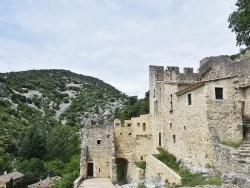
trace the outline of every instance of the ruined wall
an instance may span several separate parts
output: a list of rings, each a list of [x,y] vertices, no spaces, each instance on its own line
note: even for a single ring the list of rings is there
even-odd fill
[[[82,129],[82,144],[81,165],[80,174],[84,179],[89,176],[100,178],[110,178],[115,181],[116,177],[115,151],[113,142],[114,138],[114,130],[112,124],[106,124],[104,125],[90,125]],[[91,163],[94,165],[89,165]],[[112,172],[115,171],[115,173]]]
[[[152,153],[152,142],[151,121],[151,116],[149,115],[142,115],[139,117],[135,118],[131,118],[131,120],[125,120],[124,125],[122,125],[120,120],[116,120],[114,121],[115,133],[115,140],[116,156],[123,157],[129,160],[139,161],[141,160],[145,160],[145,158],[148,153]]]
[[[135,144],[132,134],[133,133],[132,129],[132,125],[128,127],[126,122],[125,124],[126,126],[122,126],[121,121],[119,120],[115,120],[114,123],[114,134],[115,132],[114,142],[116,154],[116,156],[118,155],[127,159],[128,157],[126,156],[130,155],[130,159],[134,152]]]
[[[243,139],[242,121],[241,108],[241,103],[239,100],[239,91],[237,77],[231,77],[233,78],[220,79],[207,82],[205,87],[206,91],[206,98],[207,112],[208,126],[215,129],[220,141],[230,140],[237,142]],[[219,88],[223,88],[223,99],[215,99],[215,87]]]
[[[208,80],[232,76],[238,76],[239,78],[239,84],[242,85],[249,84],[250,74],[250,58],[238,61],[233,61],[229,60],[227,56],[218,56],[216,57],[208,57],[201,60],[200,63],[199,73],[202,75],[201,79],[204,80]]]

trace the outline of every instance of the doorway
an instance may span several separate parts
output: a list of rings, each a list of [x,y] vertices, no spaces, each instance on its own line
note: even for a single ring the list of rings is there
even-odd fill
[[[88,162],[87,169],[87,176],[89,177],[93,177],[93,168],[94,164],[93,166],[94,163],[92,162]]]
[[[128,161],[126,159],[122,158],[118,158],[116,159],[117,171],[117,181],[119,185],[122,185],[127,183],[127,175]]]

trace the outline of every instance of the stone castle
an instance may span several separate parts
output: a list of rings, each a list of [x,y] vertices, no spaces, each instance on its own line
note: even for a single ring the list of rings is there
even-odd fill
[[[242,174],[249,175],[250,172],[248,164],[250,155],[245,157],[240,151],[222,144],[224,141],[228,141],[238,143],[248,139],[249,134],[250,106],[250,58],[242,58],[235,61],[230,60],[227,56],[208,57],[200,61],[200,66],[197,73],[194,73],[192,68],[184,68],[184,72],[180,74],[179,67],[169,66],[165,68],[161,66],[149,66],[150,113],[121,122],[118,118],[113,124],[99,125],[89,125],[82,129],[82,145],[80,177],[75,182],[75,187],[79,186],[81,181],[89,177],[102,178],[109,178],[114,182],[121,181],[120,174],[117,175],[117,168],[119,165],[124,167],[124,171],[120,173],[124,182],[128,183],[139,182],[145,180],[158,180],[162,183],[166,180],[171,183],[181,184],[181,177],[161,162],[156,159],[153,155],[159,153],[157,149],[159,147],[163,148],[171,153],[186,166],[194,171],[201,172],[207,172],[212,168],[224,174]],[[134,164],[139,161],[146,161],[146,168],[145,172]],[[247,50],[246,54],[250,54]]]

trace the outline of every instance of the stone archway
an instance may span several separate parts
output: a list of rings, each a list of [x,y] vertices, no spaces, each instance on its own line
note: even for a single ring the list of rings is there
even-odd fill
[[[116,158],[117,172],[117,180],[118,184],[123,185],[121,184],[126,184],[127,182],[127,174],[128,164],[128,160],[124,158]]]

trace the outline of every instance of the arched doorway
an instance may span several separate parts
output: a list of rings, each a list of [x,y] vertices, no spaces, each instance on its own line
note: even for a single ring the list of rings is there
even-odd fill
[[[126,184],[127,182],[127,175],[128,161],[124,158],[118,158],[116,159],[117,169],[117,180],[118,184],[123,185],[121,184]]]

